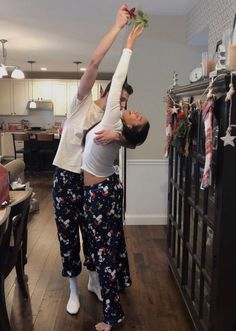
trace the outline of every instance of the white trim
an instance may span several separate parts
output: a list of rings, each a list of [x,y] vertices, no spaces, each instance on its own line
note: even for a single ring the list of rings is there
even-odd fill
[[[167,224],[167,215],[153,215],[149,214],[145,215],[146,214],[140,215],[141,214],[136,215],[134,214],[132,215],[126,214],[125,219],[125,223],[127,223],[127,225],[135,225],[139,224],[148,225],[163,225]]]
[[[140,159],[137,159],[133,160],[127,160],[127,165],[138,165],[136,166],[141,165],[168,165],[168,160],[166,159],[145,159],[147,160]]]

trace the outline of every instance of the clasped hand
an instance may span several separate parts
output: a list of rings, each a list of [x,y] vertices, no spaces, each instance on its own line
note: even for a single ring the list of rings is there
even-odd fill
[[[118,141],[120,137],[120,136],[119,132],[117,132],[110,130],[102,130],[95,132],[96,136],[94,139],[94,142],[99,145],[105,145],[115,141]]]

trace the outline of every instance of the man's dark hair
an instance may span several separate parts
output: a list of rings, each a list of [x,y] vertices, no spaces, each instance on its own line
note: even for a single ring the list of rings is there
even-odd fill
[[[127,79],[126,79],[123,85],[122,89],[123,91],[123,89],[126,90],[129,95],[133,94],[133,90],[132,86],[127,83]],[[106,87],[103,93],[102,92],[102,97],[105,97],[108,93],[110,89],[111,85],[111,80]]]
[[[131,128],[122,120],[123,125],[122,134],[128,144],[136,146],[137,145],[141,145],[146,139],[149,131],[150,125],[150,123],[148,122],[142,125],[136,125],[131,127]]]

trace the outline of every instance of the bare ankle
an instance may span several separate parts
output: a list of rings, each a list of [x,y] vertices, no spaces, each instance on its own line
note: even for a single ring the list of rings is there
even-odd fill
[[[107,324],[103,322],[99,322],[99,323],[95,325],[95,329],[98,331],[110,331],[112,329],[112,325]]]

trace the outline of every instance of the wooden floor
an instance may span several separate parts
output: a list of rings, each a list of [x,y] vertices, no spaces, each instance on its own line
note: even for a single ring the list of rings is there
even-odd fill
[[[78,316],[71,316],[66,313],[65,309],[68,298],[68,286],[67,279],[61,277],[61,267],[59,253],[59,248],[54,220],[51,196],[52,178],[50,174],[43,177],[34,177],[30,180],[40,204],[40,211],[32,214],[28,226],[29,235],[28,252],[28,263],[26,267],[26,273],[28,277],[28,287],[31,298],[27,301],[23,300],[15,282],[15,272],[13,271],[6,280],[6,293],[9,316],[13,331],[29,331],[33,330],[40,331],[89,331],[94,330],[94,324],[102,319],[102,304],[98,302],[95,296],[87,291],[87,282],[88,276],[85,268],[79,278],[81,308]],[[114,327],[114,330],[125,331],[193,331],[194,329],[176,285],[169,270],[167,257],[165,252],[166,248],[165,228],[161,226],[126,226],[126,237],[128,249],[130,266],[133,283],[132,287],[121,294],[121,298],[126,317],[123,323],[118,327]]]

